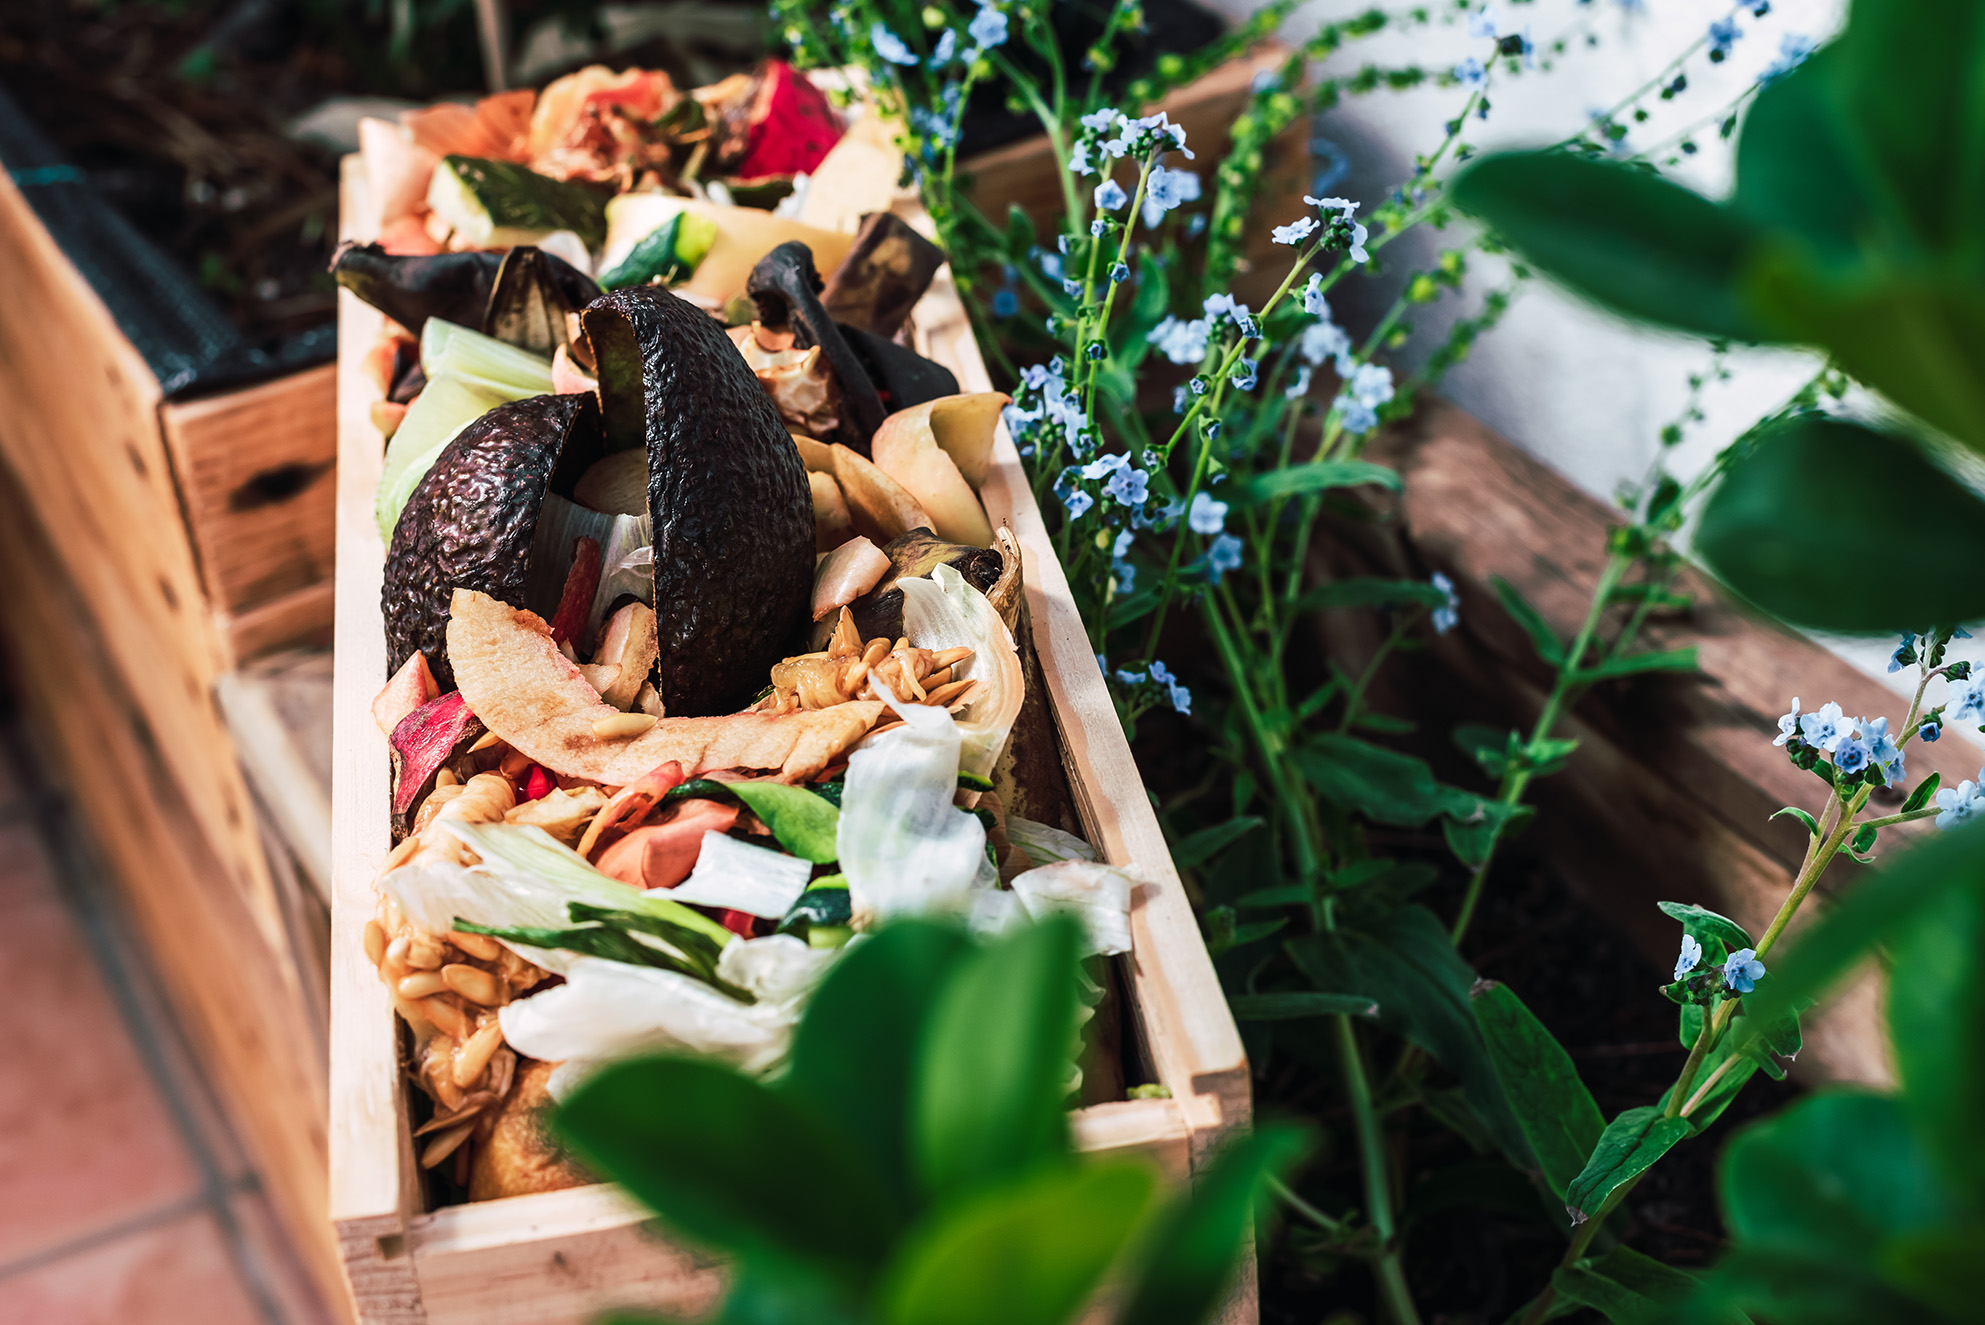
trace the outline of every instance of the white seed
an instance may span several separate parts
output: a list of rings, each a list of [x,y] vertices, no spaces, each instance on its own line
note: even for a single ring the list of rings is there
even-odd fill
[[[656,725],[658,719],[649,713],[623,713],[604,717],[591,724],[596,739],[605,740],[625,739],[645,733]]]
[[[440,973],[433,971],[416,971],[399,980],[395,986],[396,992],[406,999],[422,999],[445,991],[448,987]]]
[[[465,1089],[481,1077],[497,1050],[504,1045],[500,1023],[493,1019],[478,1030],[460,1049],[455,1058],[452,1075],[455,1084]]]
[[[488,1006],[498,1005],[505,1001],[504,983],[491,973],[468,964],[450,964],[441,969],[440,975],[450,989],[473,1002]]]
[[[471,956],[484,961],[497,961],[505,950],[498,941],[490,936],[459,931],[452,931],[446,936],[449,943]]]

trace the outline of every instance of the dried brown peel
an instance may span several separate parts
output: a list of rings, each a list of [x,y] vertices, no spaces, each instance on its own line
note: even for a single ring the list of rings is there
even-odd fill
[[[816,711],[781,714],[754,712],[696,718],[662,718],[640,736],[604,741],[594,734],[594,723],[620,715],[600,698],[576,668],[557,651],[541,618],[471,590],[455,595],[448,633],[448,647],[464,697],[485,723],[515,749],[556,774],[622,787],[670,759],[679,763],[688,775],[730,768],[774,770],[792,781],[815,776],[865,735],[884,709],[880,702],[855,701]]]
[[[912,494],[871,462],[843,445],[835,444],[831,449],[834,476],[846,499],[855,532],[881,545],[890,543],[914,529],[932,527],[932,520]]]

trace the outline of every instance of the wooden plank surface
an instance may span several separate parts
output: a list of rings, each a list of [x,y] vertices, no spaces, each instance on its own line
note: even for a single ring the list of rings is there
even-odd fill
[[[369,1323],[425,1320],[404,1234],[418,1203],[394,1016],[388,992],[364,954],[363,927],[376,911],[372,881],[389,848],[389,759],[386,741],[370,717],[370,703],[386,679],[386,647],[379,618],[384,552],[373,515],[373,499],[384,451],[368,412],[377,390],[359,368],[384,324],[382,315],[342,289],[339,296],[338,466],[336,615],[333,688],[331,867],[332,893],[329,1146],[330,1166],[329,1212],[345,1251],[358,1319]],[[342,235],[365,239],[374,233],[361,164],[355,155],[342,162]]]
[[[1649,677],[1599,686],[1568,721],[1565,732],[1582,743],[1565,772],[1535,784],[1540,818],[1519,845],[1549,859],[1663,961],[1673,953],[1676,927],[1653,906],[1658,899],[1694,901],[1726,912],[1756,933],[1774,914],[1803,855],[1806,834],[1794,821],[1769,817],[1784,804],[1818,807],[1822,786],[1772,745],[1777,718],[1795,693],[1811,708],[1831,698],[1854,714],[1902,716],[1908,701],[1811,641],[1743,612],[1700,573],[1688,572],[1678,586],[1697,600],[1687,617],[1654,622],[1645,633],[1648,648],[1699,647],[1701,677]],[[1617,515],[1451,404],[1431,399],[1408,425],[1382,436],[1369,454],[1407,477],[1398,542],[1382,553],[1353,550],[1366,569],[1421,577],[1438,568],[1454,577],[1462,594],[1462,628],[1434,645],[1430,672],[1416,675],[1410,660],[1391,680],[1421,700],[1445,695],[1451,719],[1531,724],[1550,681],[1523,633],[1498,607],[1491,577],[1502,576],[1519,589],[1563,638],[1574,634],[1605,559],[1605,535]],[[1891,1078],[1874,985],[1864,980],[1814,1022],[1798,1067],[1809,1077],[1884,1083]],[[1936,744],[1909,744],[1911,781],[1936,769],[1947,783],[1977,776],[1979,749],[1955,731]],[[1821,898],[1851,885],[1863,868],[1842,855],[1820,887]],[[1884,833],[1885,853],[1931,828],[1914,825]],[[1325,631],[1356,629],[1347,616],[1324,618]],[[1446,731],[1428,714],[1435,740],[1445,745]]]
[[[25,698],[67,763],[64,775],[95,835],[197,1054],[327,1300],[336,1301],[340,1283],[335,1247],[324,1219],[323,1063],[310,1042],[308,1003],[288,956],[289,929],[270,874],[243,778],[210,691],[221,656],[181,517],[169,457],[160,435],[158,386],[93,290],[58,250],[10,180],[0,182],[0,401],[0,456],[11,476],[4,535],[15,582],[6,607]]]

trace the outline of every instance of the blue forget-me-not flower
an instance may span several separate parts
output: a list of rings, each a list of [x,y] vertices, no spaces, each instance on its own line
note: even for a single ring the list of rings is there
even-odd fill
[[[1697,966],[1703,955],[1703,945],[1693,936],[1684,934],[1679,955],[1674,966],[1674,979],[1680,980]]]
[[[1726,987],[1740,994],[1753,992],[1756,982],[1767,973],[1764,964],[1758,960],[1754,949],[1744,948],[1730,954],[1722,969]]]
[[[912,66],[920,62],[915,53],[880,20],[872,24],[870,35],[871,44],[876,54],[885,61],[902,66]]]

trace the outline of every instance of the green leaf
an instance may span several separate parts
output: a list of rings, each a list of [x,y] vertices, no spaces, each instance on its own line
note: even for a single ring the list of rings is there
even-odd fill
[[[1217,825],[1194,832],[1174,843],[1172,851],[1174,864],[1181,870],[1196,868],[1263,824],[1260,817],[1241,815]]]
[[[1443,821],[1444,838],[1449,848],[1463,865],[1472,870],[1480,868],[1489,858],[1497,842],[1514,826],[1534,816],[1536,808],[1525,805],[1512,805],[1502,801],[1484,800],[1478,802],[1477,811],[1465,817],[1449,817]]]
[[[1298,601],[1298,612],[1308,612],[1328,608],[1371,607],[1401,604],[1417,604],[1434,607],[1447,601],[1444,592],[1425,581],[1363,577],[1352,577],[1321,585],[1306,592]]]
[[[781,845],[793,855],[816,864],[833,862],[838,856],[836,841],[840,811],[824,798],[805,788],[767,781],[739,781],[728,784],[731,791],[763,821]]]
[[[885,1271],[877,1294],[881,1325],[1009,1325],[1016,1321],[1057,1322],[1072,1319],[1118,1256],[1148,1207],[1156,1180],[1151,1167],[1136,1161],[1116,1161],[1036,1172],[973,1195],[925,1221],[908,1238]]]
[[[1662,1117],[1659,1108],[1645,1106],[1625,1111],[1606,1126],[1584,1168],[1566,1188],[1565,1205],[1577,1224],[1597,1214],[1614,1191],[1656,1163],[1665,1153],[1694,1130],[1686,1119]]]
[[[1501,778],[1510,766],[1510,750],[1521,745],[1520,733],[1477,723],[1465,723],[1457,726],[1452,733],[1454,744],[1470,758],[1491,778]]]
[[[906,920],[887,925],[847,949],[811,997],[795,1033],[783,1089],[833,1124],[903,1210],[915,1210],[920,1203],[908,1144],[910,1107],[915,1087],[916,1051],[941,990],[973,950],[963,932],[935,923]]]
[[[1309,495],[1329,489],[1367,484],[1377,484],[1391,491],[1403,491],[1404,481],[1395,469],[1365,461],[1319,461],[1266,471],[1229,491],[1228,500],[1238,506],[1294,496]]]
[[[1940,773],[1933,771],[1927,778],[1923,780],[1904,802],[1901,812],[1912,813],[1923,808],[1929,804],[1940,783]]]
[[[1893,566],[1976,565],[1985,555],[1985,503],[1903,438],[1840,421],[1801,417],[1768,432],[1749,455],[1735,459],[1704,510],[1695,545],[1709,566],[1738,593],[1786,620],[1809,627],[1853,633],[1901,632],[1927,620],[1973,620],[1985,615],[1985,579],[1954,575],[1894,575]]]
[[[1067,1152],[1068,1140],[1063,1095],[1071,1043],[1076,1032],[1077,925],[1063,917],[1030,925],[968,957],[939,993],[919,1043],[911,1131],[916,1168],[924,1190],[937,1199],[995,1177],[1005,1177],[1054,1160]]]
[[[1786,244],[1767,248],[1745,276],[1747,299],[1775,324],[1791,329],[1796,340],[1824,346],[1842,368],[1931,424],[1981,451],[1985,447],[1985,301],[1976,277],[1963,270],[1933,270],[1907,274],[1877,269],[1840,273],[1819,266],[1807,252]]]
[[[1467,1101],[1501,1149],[1521,1169],[1538,1165],[1505,1097],[1471,1007],[1470,992],[1476,976],[1455,951],[1445,927],[1432,912],[1418,905],[1403,905],[1370,917],[1341,923],[1337,929],[1288,941],[1287,951],[1303,975],[1320,991],[1356,995],[1377,1001],[1380,1024],[1414,1042],[1460,1079]]]
[[[1659,910],[1683,924],[1685,933],[1705,943],[1713,938],[1724,945],[1726,952],[1755,947],[1755,942],[1740,925],[1726,917],[1697,905],[1666,901],[1658,902]]]
[[[1892,1240],[1933,1229],[1954,1213],[1935,1160],[1917,1142],[1900,1101],[1860,1092],[1834,1091],[1800,1100],[1773,1117],[1735,1135],[1725,1149],[1718,1177],[1721,1204],[1734,1247],[1710,1279],[1722,1300],[1770,1312],[1770,1319],[1817,1323],[1921,1320],[1924,1312],[1883,1280],[1882,1251]]]
[[[1658,671],[1692,673],[1700,669],[1695,645],[1677,649],[1637,653],[1607,659],[1594,667],[1580,669],[1576,677],[1583,682],[1594,682]]]
[[[1328,1015],[1376,1016],[1379,1010],[1376,1002],[1361,995],[1298,991],[1286,991],[1255,994],[1229,995],[1229,1008],[1239,1021],[1273,1021],[1302,1019]]]
[[[1499,983],[1481,981],[1475,986],[1471,1005],[1502,1088],[1553,1193],[1563,1200],[1568,1185],[1582,1172],[1606,1125],[1603,1116],[1566,1051],[1510,988]]]
[[[1540,614],[1509,581],[1500,576],[1492,576],[1492,583],[1505,610],[1528,634],[1539,657],[1554,668],[1564,665],[1565,655],[1563,643]]]
[[[1890,939],[1886,955],[1891,973],[1886,998],[1890,1040],[1904,1088],[1902,1102],[1924,1147],[1935,1155],[1944,1173],[1985,1196],[1985,1127],[1981,1127],[1981,1100],[1985,1100],[1985,889],[1974,886],[1950,889]]]
[[[1845,121],[1832,87],[1840,53],[1837,46],[1816,53],[1790,75],[1775,80],[1760,91],[1746,117],[1737,148],[1736,180],[1730,206],[1760,226],[1798,236],[1825,261],[1849,265],[1861,259],[1863,238],[1878,229],[1872,164],[1850,140],[1855,127]]]
[[[1818,838],[1820,833],[1817,821],[1810,813],[1798,807],[1787,806],[1776,811],[1768,818],[1773,819],[1790,814],[1805,826],[1811,837]]]
[[[1694,1276],[1666,1265],[1622,1244],[1595,1258],[1586,1259],[1557,1270],[1551,1280],[1561,1298],[1601,1312],[1612,1325],[1670,1325],[1679,1306],[1698,1284]]]
[[[855,1155],[811,1109],[726,1066],[700,1059],[648,1057],[611,1064],[582,1082],[553,1116],[554,1129],[592,1168],[619,1183],[688,1238],[746,1258],[776,1256],[819,1266],[841,1280],[863,1280],[886,1255],[901,1216],[867,1163]]]
[[[1307,1131],[1284,1125],[1266,1124],[1226,1147],[1163,1216],[1142,1253],[1142,1269],[1126,1293],[1128,1304],[1116,1319],[1117,1325],[1201,1325],[1224,1297],[1252,1224],[1265,1214],[1270,1180],[1289,1174],[1311,1146]]]
[[[1324,732],[1293,752],[1294,763],[1314,788],[1338,804],[1388,825],[1415,827],[1442,813],[1469,817],[1482,798],[1438,783],[1425,761],[1349,736]]]
[[[1450,198],[1460,209],[1480,218],[1529,262],[1587,296],[1626,315],[1715,338],[1751,341],[1768,339],[1767,329],[1744,306],[1737,286],[1741,265],[1760,232],[1745,218],[1701,196],[1636,168],[1554,152],[1528,152],[1490,155],[1459,172],[1449,186]]]

